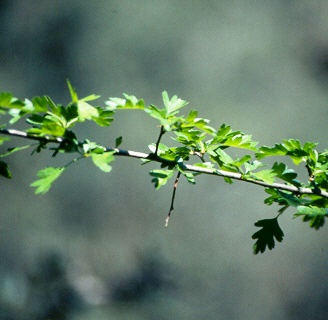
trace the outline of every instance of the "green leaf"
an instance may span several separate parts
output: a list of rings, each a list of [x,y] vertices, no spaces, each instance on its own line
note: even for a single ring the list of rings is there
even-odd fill
[[[258,172],[253,172],[251,173],[251,177],[256,179],[257,180],[263,181],[270,184],[274,183],[276,175],[274,171],[266,169]]]
[[[144,110],[145,108],[144,102],[142,99],[138,99],[134,96],[123,94],[125,98],[126,99],[120,98],[109,98],[109,100],[105,102],[107,106],[106,110],[113,111],[117,109],[127,109]]]
[[[98,118],[99,116],[99,114],[98,109],[92,106],[91,105],[84,101],[81,100],[77,102],[77,106],[78,110],[79,120],[82,122],[86,120],[90,120],[93,118]]]
[[[152,180],[153,183],[155,183],[155,188],[158,189],[166,184],[169,179],[173,176],[174,170],[154,170],[150,172],[150,175],[154,177]]]
[[[4,92],[0,93],[0,107],[12,109],[22,109],[25,107],[25,103],[22,101],[14,97],[13,96],[11,93],[7,92]]]
[[[166,120],[166,114],[164,109],[158,109],[156,106],[152,105],[151,105],[146,108],[145,107],[145,112],[149,114],[152,117],[156,119],[162,121],[160,122],[165,122]]]
[[[201,163],[196,163],[192,165],[198,167],[202,168],[211,169],[215,168],[214,167],[214,164],[210,162],[199,162]]]
[[[77,103],[79,101],[78,96],[76,91],[72,86],[69,80],[67,78],[67,85],[69,89],[70,97],[71,95],[72,102]]]
[[[239,172],[239,170],[236,164],[235,165],[235,160],[230,157],[227,153],[220,148],[218,148],[214,151],[209,151],[210,156],[211,160],[215,162],[219,165],[221,169],[232,172]],[[237,165],[238,163],[240,159],[237,159]]]
[[[232,147],[246,149],[255,151],[256,149],[257,151],[257,147],[256,147],[258,143],[252,140],[252,136],[241,133],[237,133],[235,134],[227,137],[227,139],[222,144],[223,146],[227,146]]]
[[[11,171],[10,171],[8,166],[6,162],[0,161],[0,175],[6,178],[10,179],[12,176],[12,175]]]
[[[34,107],[34,111],[37,112],[47,112],[48,110],[48,100],[46,96],[40,97],[37,96],[33,98],[32,101]]]
[[[86,156],[90,155],[92,153],[101,154],[105,152],[105,148],[101,146],[94,142],[90,142],[90,141],[86,139],[83,143],[83,150]]]
[[[313,228],[317,230],[323,226],[325,222],[325,217],[327,217],[328,215],[328,208],[323,208],[312,206],[298,206],[297,208],[297,212],[294,216],[296,217],[301,216],[303,216],[303,221],[306,222],[310,221],[310,227]]]
[[[173,116],[174,115],[167,116],[166,111],[165,109],[159,109],[155,106],[153,105],[151,105],[145,108],[145,112],[155,119],[159,120],[164,129],[168,132],[172,130],[172,128],[177,122],[181,121],[181,118]]]
[[[283,163],[281,163],[275,162],[273,166],[272,165],[272,170],[273,170],[277,177],[295,186],[299,187],[301,186],[301,182],[300,181],[296,179],[297,175],[297,174],[294,170],[290,169]]]
[[[116,137],[115,144],[116,149],[117,148],[122,144],[123,140],[122,136],[121,136],[117,138]]]
[[[110,152],[96,153],[91,153],[91,157],[94,164],[101,170],[107,173],[109,173],[112,169],[112,167],[108,164],[111,163],[113,160],[114,162],[115,157],[112,155],[116,152],[114,151]]]
[[[37,134],[41,136],[48,135],[56,136],[61,137],[65,134],[66,129],[59,124],[60,123],[55,123],[51,121],[47,121],[49,122],[44,122],[44,124],[39,128],[32,128],[25,131],[28,133],[33,134]]]
[[[277,218],[260,220],[255,223],[255,227],[261,227],[262,229],[253,234],[252,239],[257,239],[253,247],[254,254],[258,254],[259,252],[263,253],[266,249],[267,246],[270,251],[275,247],[275,238],[278,242],[282,242],[284,234],[279,225],[277,217]]]
[[[257,142],[252,140],[252,136],[250,135],[244,134],[243,132],[239,131],[232,131],[230,126],[225,125],[227,124],[222,124],[217,133],[215,137],[210,143],[211,148],[212,150],[216,148],[221,146],[228,147],[232,147],[246,149],[254,151],[258,150],[257,146]]]
[[[88,101],[93,101],[99,99],[101,96],[93,94],[90,95],[79,100],[87,102]]]
[[[245,174],[247,174],[259,168],[264,166],[265,165],[261,162],[257,160],[253,160],[255,161],[249,162],[244,163],[245,170]]]
[[[99,126],[110,126],[110,125],[114,118],[113,117],[114,112],[106,110],[100,109],[102,108],[97,108],[99,115],[98,117],[94,117],[92,120],[96,122]]]
[[[299,140],[293,139],[289,139],[287,140],[283,140],[283,144],[275,144],[274,147],[269,147],[265,146],[261,147],[256,155],[257,158],[260,159],[270,156],[281,156],[286,155],[290,156],[294,163],[297,165],[304,161],[306,162],[309,158],[313,157],[313,149],[318,143],[306,142],[303,147]]]
[[[49,167],[39,171],[37,175],[40,179],[35,181],[31,184],[32,187],[36,187],[35,194],[45,194],[50,188],[55,180],[58,179],[63,172],[65,168],[63,167],[58,168],[54,167]]]
[[[177,166],[178,170],[182,175],[186,177],[187,181],[192,184],[195,184],[196,183],[194,178],[197,173],[195,174],[188,172],[184,171],[181,167],[181,166]],[[182,165],[183,162],[181,158],[181,165]]]
[[[287,151],[287,149],[281,144],[276,144],[274,145],[276,146],[272,147],[263,146],[259,148],[259,152],[255,154],[257,159],[262,159],[269,156],[279,156],[286,155]]]
[[[26,145],[24,146],[18,147],[8,148],[6,153],[0,155],[0,157],[5,157],[10,155],[18,151],[23,150],[27,148],[31,147],[31,145]]]
[[[210,121],[210,120],[202,118],[196,118],[193,123],[195,127],[199,128],[200,129],[206,133],[211,135],[215,135],[216,134],[216,130],[208,125],[208,124]]]
[[[297,207],[303,204],[307,204],[312,202],[311,200],[305,199],[297,196],[292,193],[290,193],[280,190],[276,190],[276,193],[282,198],[280,199],[284,199],[287,205]]]
[[[178,111],[180,109],[186,105],[187,105],[187,102],[179,98],[175,95],[170,99],[169,98],[168,94],[165,90],[162,94],[163,101],[166,111],[167,116],[171,115],[175,115]]]
[[[8,137],[1,137],[0,135],[0,145],[1,145],[6,141],[10,141],[10,138]]]
[[[7,92],[1,92],[0,95],[0,106],[3,107],[11,107],[11,102],[13,98],[13,95],[11,93]]]
[[[268,205],[272,205],[273,203],[277,203],[278,205],[285,206],[289,206],[298,207],[299,205],[303,205],[308,204],[312,202],[311,200],[305,198],[299,197],[290,192],[287,192],[272,188],[268,188],[264,190],[266,191],[265,192],[271,195],[267,198],[263,202]]]

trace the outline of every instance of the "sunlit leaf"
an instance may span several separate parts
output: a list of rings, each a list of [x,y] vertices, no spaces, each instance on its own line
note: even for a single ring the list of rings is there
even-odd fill
[[[173,176],[174,170],[154,170],[150,172],[150,175],[155,178],[153,178],[152,181],[155,185],[155,188],[158,189],[166,184],[169,179]]]
[[[163,101],[166,111],[167,115],[173,115],[177,113],[177,111],[186,105],[187,105],[187,102],[179,98],[175,95],[170,99],[167,92],[165,90],[162,94]]]
[[[263,181],[270,184],[274,183],[276,175],[272,170],[266,169],[268,170],[264,170],[257,172],[253,172],[251,173],[251,177],[256,179],[257,180]]]
[[[106,110],[113,111],[117,109],[129,109],[144,110],[145,107],[144,102],[142,99],[138,99],[134,96],[124,94],[125,99],[121,98],[109,98],[109,100],[105,102],[107,106]]]
[[[79,99],[78,98],[77,92],[76,91],[72,86],[69,80],[67,78],[67,85],[69,89],[70,97],[71,95],[72,102],[77,103]]]
[[[91,120],[93,117],[98,118],[99,114],[98,110],[94,107],[87,103],[87,102],[80,100],[77,104],[78,112],[79,116],[79,120],[83,122],[83,121],[87,120]]]
[[[108,164],[111,163],[113,160],[114,162],[115,157],[112,155],[116,152],[112,151],[114,152],[95,153],[92,153],[91,156],[93,163],[101,170],[108,173],[112,170],[112,167]]]
[[[88,96],[81,99],[79,100],[87,102],[88,101],[93,101],[98,99],[102,96],[98,95],[92,94]]]
[[[36,194],[45,194],[50,188],[55,180],[58,179],[63,172],[65,168],[63,167],[57,168],[59,167],[49,167],[39,171],[37,175],[40,179],[36,180],[30,185],[37,188],[35,191]]]

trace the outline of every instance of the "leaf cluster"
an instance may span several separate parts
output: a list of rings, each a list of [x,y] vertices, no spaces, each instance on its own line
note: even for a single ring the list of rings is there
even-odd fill
[[[327,180],[328,170],[328,150],[318,152],[316,143],[308,142],[302,144],[299,140],[287,139],[272,146],[259,146],[252,136],[239,130],[233,130],[228,124],[223,124],[216,128],[211,126],[209,120],[198,116],[198,111],[192,109],[184,115],[180,111],[186,110],[187,102],[175,96],[171,97],[164,90],[162,97],[164,106],[146,105],[143,100],[127,94],[120,98],[109,98],[101,107],[94,102],[100,97],[93,94],[81,99],[69,81],[67,83],[71,100],[67,105],[56,104],[50,97],[46,96],[22,100],[16,98],[10,93],[0,93],[0,144],[7,144],[13,136],[29,139],[34,143],[8,148],[0,153],[0,157],[3,158],[32,147],[31,155],[50,150],[53,157],[65,154],[71,157],[66,165],[61,167],[48,167],[40,170],[37,175],[38,179],[31,184],[36,193],[45,194],[62,174],[68,166],[82,159],[90,159],[95,166],[107,174],[112,170],[111,164],[118,155],[132,156],[131,152],[118,148],[123,142],[123,137],[117,137],[111,146],[103,146],[86,138],[78,139],[76,132],[77,126],[88,121],[107,130],[114,120],[116,112],[123,110],[133,110],[142,111],[159,125],[159,134],[157,140],[153,138],[149,146],[150,153],[146,155],[134,152],[134,156],[143,159],[143,164],[156,161],[161,167],[150,172],[155,188],[159,189],[175,176],[182,176],[190,183],[194,184],[198,175],[211,174],[223,177],[230,184],[236,179],[263,186],[269,196],[263,201],[267,205],[278,205],[278,216],[272,219],[259,220],[255,225],[262,228],[253,235],[253,239],[257,239],[254,248],[254,253],[264,252],[266,248],[273,249],[275,240],[282,242],[283,233],[278,223],[278,217],[290,207],[294,208],[296,217],[300,216],[313,228],[318,229],[323,226],[328,212]],[[290,158],[295,167],[290,169],[283,161],[277,161],[271,166],[262,161],[269,157]],[[7,163],[0,160],[0,175],[6,178],[11,178],[12,174]],[[305,167],[308,173],[308,180],[301,182],[295,169],[301,165]],[[24,123],[26,129],[19,131],[11,128],[19,122]],[[168,134],[172,141],[171,145],[164,145],[161,138]],[[174,185],[174,196],[176,190],[178,178]]]

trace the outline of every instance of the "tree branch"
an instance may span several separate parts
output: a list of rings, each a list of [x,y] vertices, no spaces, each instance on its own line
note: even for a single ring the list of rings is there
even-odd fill
[[[320,189],[303,188],[301,187],[299,188],[295,186],[278,183],[274,183],[270,184],[262,181],[256,180],[247,180],[243,178],[242,174],[233,172],[230,172],[218,169],[214,169],[204,168],[188,164],[179,164],[183,170],[192,172],[218,176],[228,178],[262,186],[268,188],[272,188],[292,192],[301,195],[301,194],[318,195],[322,197],[328,198],[328,192]],[[152,153],[148,154],[147,153],[108,147],[110,148],[106,148],[106,152],[115,151],[114,156],[123,156],[142,159],[146,160],[150,160],[165,164],[174,165],[178,164],[176,162],[167,160],[159,157],[155,154]],[[11,129],[0,129],[0,134],[22,138],[27,139],[41,141],[47,143],[61,143],[66,139],[59,137],[37,136],[26,133],[22,131]]]
[[[180,171],[179,171],[176,178],[174,185],[172,196],[170,208],[166,219],[165,220],[165,227],[168,227],[169,220],[172,212],[174,210],[174,206],[175,196],[179,180],[181,173]]]

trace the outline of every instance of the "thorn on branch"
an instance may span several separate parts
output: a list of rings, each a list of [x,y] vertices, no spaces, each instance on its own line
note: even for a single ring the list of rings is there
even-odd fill
[[[165,220],[165,227],[168,227],[169,220],[172,212],[174,210],[174,206],[175,196],[179,180],[181,173],[180,171],[179,171],[175,180],[173,191],[171,202],[171,206],[170,207],[169,212],[166,219]]]

